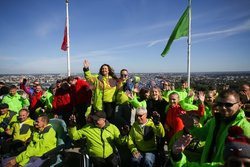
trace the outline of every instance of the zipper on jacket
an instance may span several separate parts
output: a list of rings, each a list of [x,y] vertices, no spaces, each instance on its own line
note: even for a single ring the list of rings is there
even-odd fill
[[[103,135],[103,131],[104,129],[102,127],[101,132],[101,140],[103,144],[103,157],[104,159],[105,149],[105,145],[103,137],[102,133]]]

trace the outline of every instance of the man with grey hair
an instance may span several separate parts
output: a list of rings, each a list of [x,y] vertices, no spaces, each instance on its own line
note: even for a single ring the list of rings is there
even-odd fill
[[[136,167],[141,165],[147,167],[152,167],[154,164],[156,156],[157,151],[157,147],[156,136],[160,137],[164,137],[165,136],[165,132],[163,127],[161,123],[160,122],[160,116],[155,110],[153,113],[153,119],[148,119],[147,116],[147,110],[144,108],[137,108],[136,113],[136,120],[133,125],[130,131],[129,136],[128,146],[133,156],[132,159],[132,165],[130,166]]]

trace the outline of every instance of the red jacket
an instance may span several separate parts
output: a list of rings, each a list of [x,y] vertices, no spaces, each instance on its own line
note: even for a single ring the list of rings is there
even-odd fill
[[[88,107],[91,103],[92,92],[91,90],[88,83],[86,81],[79,79],[77,79],[77,81],[75,85],[72,85],[71,90],[71,94],[70,92],[71,97],[71,101],[74,107],[79,104],[86,104]]]
[[[31,97],[30,101],[31,101],[30,105],[30,109],[33,110],[37,109],[38,107],[42,107],[42,101],[41,103],[40,99],[43,94],[43,91],[39,91],[41,92],[34,92],[34,93]]]
[[[53,112],[57,114],[61,112],[61,113],[64,112],[68,112],[72,111],[72,106],[69,92],[63,90],[59,88],[56,92],[55,96],[54,96],[52,104],[53,106]]]
[[[182,120],[179,116],[184,113],[186,113],[187,112],[180,107],[182,106],[178,105],[176,106],[170,106],[167,112],[165,123],[169,129],[168,133],[167,131],[167,136],[168,142],[174,134],[179,131],[183,129],[184,127],[183,121]],[[192,113],[196,113],[200,117],[204,115],[204,111],[205,109],[204,105],[199,105],[199,106],[198,110],[187,111],[189,113],[194,112]]]

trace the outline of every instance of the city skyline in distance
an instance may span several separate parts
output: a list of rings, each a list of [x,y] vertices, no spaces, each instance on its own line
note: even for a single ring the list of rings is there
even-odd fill
[[[212,71],[208,72],[205,71],[201,72],[191,72],[191,75],[202,74],[223,74],[225,75],[230,74],[228,75],[235,74],[241,74],[239,75],[245,74],[250,75],[250,71]],[[4,73],[0,73],[0,76],[7,76],[5,75],[14,76],[19,76],[32,75],[36,76],[37,75],[58,75],[67,76],[67,73]],[[187,73],[185,72],[129,72],[130,75],[139,74],[161,74],[159,75],[164,74],[170,75],[168,74],[174,74],[187,75]],[[82,73],[73,73],[70,75],[74,76],[77,76],[84,75],[83,71]],[[116,75],[119,76],[119,72],[115,72]],[[93,72],[93,74],[98,74],[97,72]]]

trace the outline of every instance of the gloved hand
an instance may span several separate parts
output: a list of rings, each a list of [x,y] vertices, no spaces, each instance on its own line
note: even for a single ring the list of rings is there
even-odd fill
[[[76,125],[76,119],[75,115],[72,114],[69,119],[69,127],[75,127]]]
[[[154,123],[156,126],[159,125],[160,121],[160,114],[156,111],[154,111],[152,115],[152,118],[154,119],[152,119]]]
[[[129,129],[130,131],[129,125],[125,125],[121,127],[121,135],[123,136],[127,136],[129,133]]]

